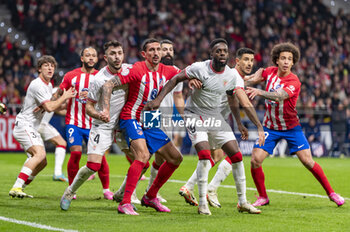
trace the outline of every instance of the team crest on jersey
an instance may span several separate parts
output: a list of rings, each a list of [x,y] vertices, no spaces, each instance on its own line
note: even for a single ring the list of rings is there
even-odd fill
[[[126,76],[130,73],[130,71],[127,67],[126,69],[123,69],[121,73],[121,75]]]
[[[153,89],[151,93],[151,99],[153,100],[157,97],[158,89]]]
[[[72,143],[70,144],[74,143],[74,137],[69,137],[69,143]]]

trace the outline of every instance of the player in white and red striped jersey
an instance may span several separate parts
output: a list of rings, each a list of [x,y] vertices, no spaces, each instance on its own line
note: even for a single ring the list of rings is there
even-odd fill
[[[129,168],[123,200],[118,207],[118,212],[125,214],[131,214],[136,215],[130,203],[131,196],[134,191],[142,170],[145,166],[150,157],[150,153],[158,152],[166,161],[162,164],[152,185],[142,199],[141,204],[145,206],[154,208],[158,211],[163,212],[170,212],[170,209],[160,203],[156,196],[159,190],[177,168],[182,161],[182,156],[171,141],[160,128],[145,128],[141,127],[141,113],[144,107],[147,102],[156,98],[158,94],[165,84],[165,82],[180,72],[176,67],[161,64],[161,51],[160,42],[155,39],[146,39],[143,44],[141,53],[145,61],[136,63],[129,69],[122,70],[120,77],[119,75],[104,84],[103,91],[103,97],[104,101],[103,114],[109,117],[110,102],[110,98],[113,88],[125,84],[129,84],[129,92],[127,101],[120,115],[120,127],[125,133],[125,138],[128,144],[133,151],[135,159]],[[157,112],[152,112],[153,116],[157,117]]]
[[[335,193],[330,184],[320,165],[313,160],[308,142],[301,128],[297,114],[296,106],[301,84],[297,76],[291,72],[292,66],[298,62],[300,55],[299,49],[291,43],[282,43],[274,46],[271,53],[272,60],[276,67],[269,67],[264,70],[260,69],[255,75],[246,78],[246,84],[251,85],[266,81],[266,91],[259,89],[248,87],[247,92],[252,100],[256,95],[265,98],[265,102],[266,110],[263,122],[266,140],[264,146],[255,145],[252,153],[251,164],[251,173],[260,196],[253,205],[260,206],[269,204],[269,199],[266,192],[265,183],[265,177],[261,166],[264,160],[268,155],[273,153],[273,150],[280,139],[286,139],[291,153],[296,155],[303,164],[315,177],[320,183],[326,192],[330,200],[334,202],[339,206],[343,205],[345,201],[340,195]]]
[[[79,164],[82,153],[82,142],[88,143],[89,134],[91,126],[91,119],[86,112],[86,102],[90,83],[98,71],[94,67],[98,61],[97,56],[97,51],[92,47],[87,47],[82,50],[81,55],[82,67],[72,70],[65,75],[59,89],[56,94],[60,95],[63,90],[72,87],[74,87],[78,93],[76,97],[67,103],[67,112],[65,120],[66,126],[66,136],[67,144],[70,150],[71,155],[67,165],[67,168],[69,184],[71,184],[79,169]],[[111,200],[113,194],[109,189],[109,167],[104,155],[103,157],[101,169],[98,171],[101,182],[103,186],[104,197]]]

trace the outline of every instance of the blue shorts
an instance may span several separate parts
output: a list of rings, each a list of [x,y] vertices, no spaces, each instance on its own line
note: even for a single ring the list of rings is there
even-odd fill
[[[291,154],[295,153],[300,150],[309,149],[310,147],[308,142],[302,130],[301,126],[297,126],[293,128],[293,129],[281,131],[268,129],[269,128],[264,127],[265,135],[265,143],[262,147],[257,144],[254,145],[254,148],[260,148],[264,150],[270,154],[273,154],[273,151],[276,145],[279,140],[284,139],[287,141],[289,149]]]
[[[154,153],[170,141],[170,140],[166,134],[160,129],[159,128],[155,128],[143,129],[135,119],[124,120],[120,119],[120,128],[122,131],[128,145],[130,148],[130,143],[132,140],[141,139],[145,139],[149,151],[152,155]]]
[[[67,126],[66,124],[66,136],[67,144],[68,148],[69,148],[76,145],[78,146],[82,146],[82,142],[84,138],[84,140],[87,145],[88,141],[90,129],[85,129],[77,127],[78,126],[68,124]]]

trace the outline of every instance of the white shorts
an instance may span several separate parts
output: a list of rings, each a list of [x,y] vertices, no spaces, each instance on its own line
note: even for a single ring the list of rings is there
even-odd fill
[[[221,115],[211,116],[200,116],[193,113],[189,113],[188,111],[184,114],[186,115],[185,122],[189,120],[195,124],[186,124],[186,128],[189,136],[192,142],[193,147],[200,142],[206,141],[209,142],[211,149],[216,149],[220,148],[229,141],[236,140],[235,136],[229,124],[225,121]]]
[[[17,125],[14,127],[13,134],[14,138],[21,144],[25,151],[27,151],[30,147],[35,146],[43,146],[44,148],[44,143],[42,138],[39,132],[32,127],[31,126],[23,125],[19,124],[21,123],[16,122]]]
[[[121,151],[122,150],[129,149],[129,148],[126,141],[125,142],[125,137],[124,137],[122,132],[118,130],[116,130],[115,133],[115,142]]]
[[[96,127],[95,125],[92,125],[89,136],[88,144],[87,149],[87,154],[94,154],[101,155],[103,156],[108,149],[110,149],[114,139],[114,129],[108,129]]]
[[[39,127],[38,132],[39,132],[41,136],[44,141],[47,141],[57,136],[60,136],[60,134],[51,124],[47,123],[41,123]]]

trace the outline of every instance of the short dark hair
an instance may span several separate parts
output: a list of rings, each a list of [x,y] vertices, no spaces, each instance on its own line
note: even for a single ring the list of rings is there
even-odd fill
[[[46,63],[50,63],[50,64],[54,65],[55,68],[57,68],[57,63],[54,57],[50,55],[45,55],[41,57],[38,60],[37,65],[37,69],[40,69],[42,65]]]
[[[300,57],[300,51],[298,47],[293,44],[289,42],[285,42],[287,43],[281,43],[276,45],[272,48],[271,55],[272,62],[276,65],[277,65],[277,60],[279,57],[281,52],[291,52],[293,55],[293,61],[294,65],[299,61]]]
[[[221,38],[216,38],[218,39],[213,39],[215,40],[211,41],[210,45],[210,49],[213,49],[214,46],[219,43],[225,43],[228,47],[228,43],[225,39]]]
[[[160,43],[161,47],[163,44],[168,44],[173,45],[173,42],[167,39],[163,39],[165,40],[161,40]]]
[[[115,40],[113,40],[106,42],[103,46],[104,51],[106,54],[106,50],[107,51],[109,47],[121,47],[123,48],[121,43],[119,41]]]
[[[255,55],[255,54],[254,50],[253,50],[249,48],[243,47],[244,48],[239,48],[236,52],[236,58],[241,59],[244,54],[250,54]]]
[[[90,46],[88,47],[86,47],[82,49],[80,55],[81,57],[84,56],[84,51],[89,48],[91,48],[95,50],[96,50],[94,47]]]
[[[142,49],[142,51],[146,51],[147,45],[151,43],[159,43],[161,42],[157,39],[153,38],[149,38],[145,40],[144,40],[141,47]]]

